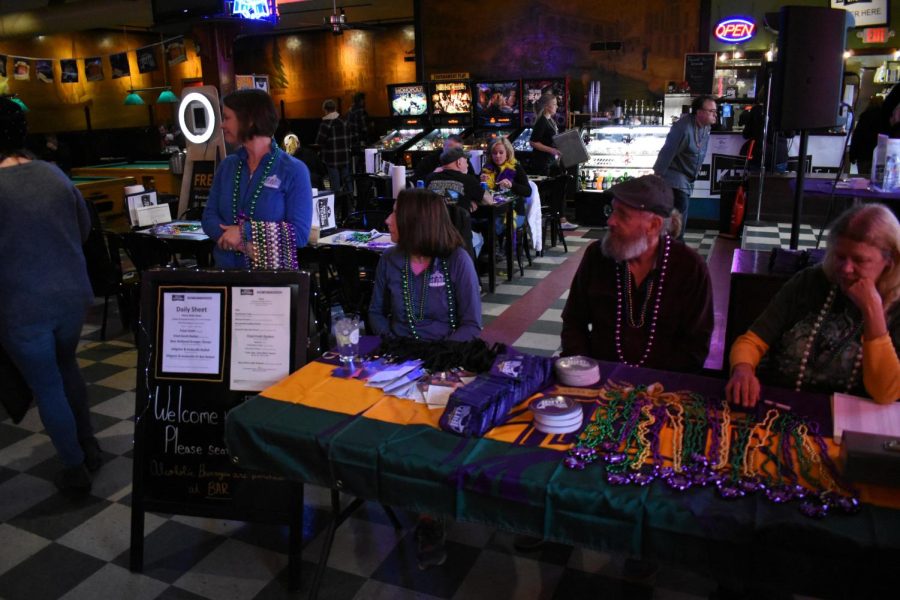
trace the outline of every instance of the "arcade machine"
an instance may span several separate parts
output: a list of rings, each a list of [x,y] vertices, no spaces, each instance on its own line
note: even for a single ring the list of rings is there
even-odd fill
[[[387,161],[398,165],[401,160],[403,150],[412,142],[422,136],[427,129],[428,109],[428,100],[425,85],[420,83],[408,83],[404,84],[391,84],[387,86],[389,102],[392,120],[392,129],[375,143],[375,148],[380,151],[382,161]]]
[[[469,82],[463,81],[443,81],[430,83],[431,101],[431,121],[435,128],[407,147],[403,153],[408,167],[415,167],[424,156],[438,149],[443,148],[444,140],[452,134],[462,135],[472,123],[472,95]]]
[[[522,161],[527,170],[529,163],[529,159],[533,150],[530,144],[531,133],[536,117],[534,113],[534,104],[544,93],[553,91],[558,99],[558,109],[555,119],[561,133],[566,129],[569,94],[568,93],[568,78],[548,79],[536,80],[523,80],[523,98],[522,119],[523,129],[514,137],[513,145],[517,159]]]
[[[521,125],[521,81],[493,81],[491,82],[477,82],[474,87],[476,100],[475,105],[475,127],[464,139],[466,147],[486,151],[491,141],[496,137],[505,136],[513,140]]]

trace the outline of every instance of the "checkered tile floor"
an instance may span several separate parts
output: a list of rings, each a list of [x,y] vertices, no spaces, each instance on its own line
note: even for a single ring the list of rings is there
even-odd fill
[[[107,461],[95,476],[92,494],[77,501],[58,494],[50,480],[60,464],[34,408],[19,425],[14,425],[0,407],[0,597],[10,600],[126,598],[133,599],[257,599],[306,597],[328,514],[328,492],[308,485],[305,510],[303,590],[299,596],[287,593],[286,528],[183,516],[147,514],[144,573],[138,574],[128,571],[134,396],[136,352],[127,334],[107,342],[97,342],[100,306],[93,307],[78,355],[86,378],[96,431]],[[687,600],[706,597],[716,586],[707,579],[663,564],[651,579],[636,584],[622,578],[623,556],[549,543],[538,552],[516,552],[511,534],[472,524],[451,524],[448,533],[449,559],[445,565],[420,572],[415,564],[414,515],[399,513],[404,529],[395,531],[379,506],[367,504],[339,528],[320,596],[329,599],[422,599],[647,598]],[[591,242],[581,230],[567,234],[570,254],[552,248],[520,277],[499,286],[497,293],[483,298],[486,321],[501,313],[581,245]],[[558,346],[559,320],[564,294],[520,337],[521,346],[550,353]],[[711,246],[710,235],[702,232],[689,238],[702,248]],[[119,327],[114,311],[109,320],[113,336]]]
[[[746,225],[744,231],[741,243],[741,248],[747,250],[762,250],[767,251],[777,247],[790,248],[791,223],[761,223],[757,225]],[[798,249],[815,248],[821,230],[801,223],[798,234]],[[824,248],[827,235],[826,229],[819,247]]]

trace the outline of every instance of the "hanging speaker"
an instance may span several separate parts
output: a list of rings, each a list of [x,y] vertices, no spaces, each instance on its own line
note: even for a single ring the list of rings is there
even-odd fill
[[[784,6],[780,12],[778,47],[778,55],[773,84],[773,103],[771,112],[776,128],[780,130],[829,128],[838,125],[838,113],[841,100],[843,64],[848,11],[812,6]]]

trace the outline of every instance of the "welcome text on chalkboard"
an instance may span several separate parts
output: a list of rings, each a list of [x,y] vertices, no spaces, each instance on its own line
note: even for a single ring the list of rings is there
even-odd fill
[[[136,572],[143,569],[144,515],[148,511],[257,522],[277,523],[290,525],[289,557],[292,587],[299,585],[299,555],[302,532],[303,485],[274,475],[241,469],[231,460],[223,438],[226,414],[261,388],[231,389],[232,368],[246,368],[232,355],[241,331],[248,329],[247,313],[240,313],[233,296],[243,294],[241,302],[267,303],[272,298],[290,299],[287,322],[271,327],[290,329],[274,333],[289,338],[289,364],[291,372],[305,364],[310,276],[302,271],[211,271],[168,269],[152,269],[142,273],[142,280],[135,415],[134,469],[130,568]],[[269,348],[253,347],[245,352],[265,351]],[[237,356],[252,359],[253,354]]]

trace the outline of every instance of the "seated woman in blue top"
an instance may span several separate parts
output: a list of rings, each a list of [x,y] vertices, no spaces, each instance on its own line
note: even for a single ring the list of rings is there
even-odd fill
[[[386,220],[392,239],[397,245],[384,253],[377,266],[375,285],[368,313],[370,326],[377,335],[404,337],[427,340],[467,341],[476,338],[481,330],[481,307],[478,279],[471,259],[458,232],[453,226],[443,199],[435,193],[422,189],[410,189],[400,192],[391,213]]]
[[[312,219],[312,198],[309,171],[302,162],[279,149],[272,138],[278,123],[278,115],[270,96],[262,90],[245,88],[223,98],[222,124],[225,140],[228,144],[240,144],[237,152],[225,158],[218,167],[202,219],[203,230],[216,244],[214,255],[216,266],[227,269],[246,268],[252,265],[249,258],[255,255],[257,245],[264,243],[268,249],[273,245],[270,239],[252,239],[251,231],[266,233],[270,231],[282,241],[294,238],[297,248],[307,244]],[[251,227],[250,222],[273,224],[271,228]]]

